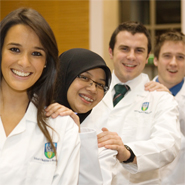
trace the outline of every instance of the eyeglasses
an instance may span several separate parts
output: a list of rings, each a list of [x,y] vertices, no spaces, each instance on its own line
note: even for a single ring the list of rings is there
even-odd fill
[[[93,85],[92,84],[94,83],[96,88],[97,88],[104,91],[105,93],[109,88],[109,87],[100,83],[96,82],[90,78],[84,75],[78,75],[77,77],[82,81],[86,83],[87,84]]]

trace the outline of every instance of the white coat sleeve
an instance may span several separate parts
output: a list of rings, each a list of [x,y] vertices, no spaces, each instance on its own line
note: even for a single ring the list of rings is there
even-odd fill
[[[97,140],[97,135],[95,130],[90,128],[82,127],[81,126],[81,130],[80,137],[81,141],[80,160],[80,169],[79,180],[78,185],[111,185],[112,179],[112,170],[111,166],[115,165],[116,159],[115,154],[116,156],[117,152],[113,150],[109,150],[104,148],[98,149]]]
[[[122,163],[123,167],[132,173],[143,172],[151,170],[158,169],[168,164],[173,161],[178,154],[180,150],[181,137],[180,130],[179,121],[178,117],[179,115],[177,103],[171,95],[165,94],[163,95],[158,102],[153,120],[153,127],[151,128],[150,139],[143,141],[141,140],[129,143],[125,143],[132,149],[137,158],[137,165],[130,163],[126,164]]]
[[[55,173],[54,179],[52,185],[77,185],[79,174],[80,153],[80,140],[78,131],[79,129],[78,127],[70,117],[69,116],[69,120],[66,125],[65,135],[64,136],[61,143],[59,144],[62,144],[61,150],[58,153],[58,157],[57,155],[58,160],[57,163],[57,167]],[[59,137],[61,137],[60,135],[59,133]],[[63,123],[58,123],[61,124]]]

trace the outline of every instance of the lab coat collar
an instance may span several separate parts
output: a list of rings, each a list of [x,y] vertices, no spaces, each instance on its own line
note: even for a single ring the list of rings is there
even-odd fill
[[[176,96],[183,96],[181,97],[185,98],[185,77],[184,79],[184,83],[182,87],[178,93],[177,92]],[[158,75],[154,77],[153,80],[154,81],[156,81],[158,79]]]
[[[115,84],[123,84],[124,85],[125,84],[129,86],[132,91],[134,89],[138,86],[138,82],[139,84],[142,80],[142,74],[141,74],[132,80],[130,80],[125,83],[121,82],[117,77],[114,72],[113,70],[112,77],[112,82],[110,88],[113,93],[113,96],[115,92],[114,89]]]
[[[26,126],[27,122],[32,122],[37,123],[37,109],[33,103],[31,101],[28,106],[27,110],[25,114],[19,123],[10,134],[9,137],[23,132],[26,130]]]
[[[32,122],[37,123],[37,109],[35,105],[31,102],[30,102],[27,110],[25,116],[27,121],[31,121]]]
[[[129,86],[131,90],[125,95],[128,98],[124,99],[124,98],[120,101],[123,103],[119,103],[115,106],[117,107],[121,107],[126,106],[134,102],[135,101],[139,101],[139,99],[145,97],[149,92],[144,90],[144,84],[150,81],[148,75],[141,73],[141,74],[132,80],[129,81],[124,84],[130,85]],[[112,101],[114,93],[114,85],[118,83],[123,84],[125,83],[120,82],[113,70],[112,76],[112,80],[109,91],[107,93],[103,99],[102,101],[111,109],[113,109],[113,103]]]
[[[184,79],[184,83],[181,89],[177,94],[176,96],[182,96],[184,100],[185,96],[185,77]]]

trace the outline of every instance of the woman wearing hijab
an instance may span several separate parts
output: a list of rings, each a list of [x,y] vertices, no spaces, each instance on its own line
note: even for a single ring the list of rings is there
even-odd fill
[[[80,48],[75,48],[77,49],[72,49],[65,52],[60,56],[60,71],[58,79],[57,94],[56,101],[61,104],[71,109],[71,105],[73,107],[75,102],[70,101],[75,98],[69,95],[69,91],[72,85],[77,81],[83,85],[87,92],[85,93],[91,97],[97,98],[96,100],[94,99],[90,104],[82,100],[82,102],[79,101],[78,103],[86,107],[86,109],[84,109],[79,106],[73,111],[77,112],[80,119],[81,124],[85,118],[90,114],[92,108],[101,100],[108,89],[110,84],[111,78],[111,74],[110,70],[107,66],[103,59],[97,54],[89,50]],[[96,81],[95,79],[91,79],[93,75],[86,72],[90,70],[96,74],[97,81],[93,84],[92,80]],[[94,92],[94,86],[96,86],[96,92]],[[80,93],[79,97],[83,99]],[[78,101],[77,99],[74,100]]]
[[[59,73],[57,81],[56,98],[56,103],[49,106],[46,110],[46,115],[49,116],[55,117],[59,115],[70,115],[74,119],[77,124],[82,123],[85,118],[89,115],[93,107],[97,105],[101,101],[109,87],[111,79],[111,72],[102,58],[97,54],[89,50],[80,48],[75,48],[67,51],[61,54],[59,58],[60,60],[60,66]],[[79,185],[84,184],[111,184],[112,175],[111,170],[111,165],[114,164],[116,152],[112,150],[108,150],[104,148],[98,150],[96,130],[95,132],[93,129],[83,127],[80,131],[81,146],[80,157],[80,166]]]
[[[104,61],[102,57],[95,53],[89,50],[80,48],[75,48],[67,51],[61,54],[59,58],[60,62],[60,66],[59,73],[57,81],[56,98],[56,102],[76,112],[80,119],[81,124],[85,118],[89,115],[93,107],[102,99],[109,87],[111,79],[111,72]],[[83,85],[84,89],[83,93],[79,94],[79,98],[74,99],[74,95],[70,94],[71,86],[76,82]],[[93,74],[88,74],[88,70],[94,70],[91,72],[97,75],[98,80],[93,82],[91,78]],[[58,113],[57,110],[62,107],[59,107],[55,104],[52,108],[52,112],[56,114]],[[46,109],[49,114],[51,110],[51,106]],[[85,92],[90,97],[82,96]],[[73,108],[78,101],[79,105]],[[94,92],[94,85],[96,88],[96,92]],[[88,102],[88,98],[91,98],[90,102]]]

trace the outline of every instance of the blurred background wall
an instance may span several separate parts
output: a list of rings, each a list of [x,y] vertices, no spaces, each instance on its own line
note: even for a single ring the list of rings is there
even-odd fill
[[[108,66],[113,70],[113,65],[109,57],[108,50],[108,45],[110,37],[112,33],[119,23],[129,20],[142,22],[147,27],[151,34],[152,40],[152,45],[154,48],[156,37],[163,32],[170,28],[176,29],[185,33],[185,9],[185,1],[183,0],[132,0],[55,0],[34,0],[30,1],[24,0],[20,1],[16,0],[0,0],[0,21],[11,11],[20,7],[30,7],[40,12],[48,22],[53,30],[57,40],[59,48],[59,52],[61,53],[70,48],[79,47],[89,49],[98,53],[104,58]],[[151,59],[144,69],[144,72],[149,74],[151,79],[158,73],[152,62],[152,53],[151,55]]]
[[[60,53],[68,49],[76,47],[89,48],[89,0],[84,0],[80,1],[80,0],[75,1],[67,0],[57,0],[59,1],[51,0],[29,0],[31,1],[23,0],[22,1],[16,0],[11,1],[9,0],[1,0],[1,10],[0,19],[4,18],[9,12],[17,8],[22,7],[30,7],[38,11],[46,20],[50,25],[56,37],[58,44]]]

